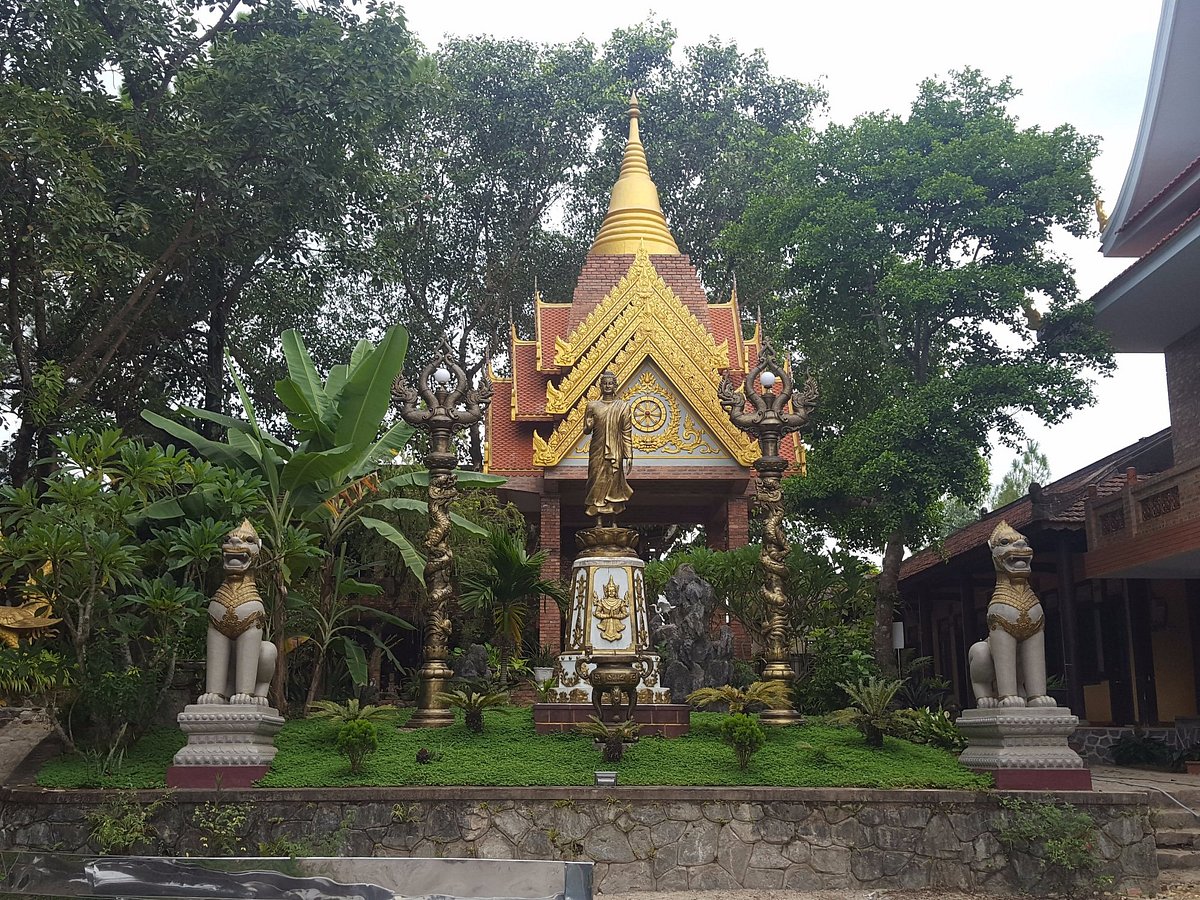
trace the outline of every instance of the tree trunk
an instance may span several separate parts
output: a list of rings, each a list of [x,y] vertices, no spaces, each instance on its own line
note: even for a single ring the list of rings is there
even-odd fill
[[[283,575],[277,562],[274,573],[275,591],[274,604],[271,611],[272,621],[272,631],[277,647],[277,663],[270,690],[274,705],[281,715],[286,715],[288,706],[286,693],[287,677],[288,647],[286,633],[287,616],[286,612],[287,590]]]
[[[204,377],[204,409],[223,414],[225,403],[224,376],[224,354],[227,341],[228,321],[228,311],[224,281],[225,267],[222,260],[214,260],[209,289],[209,310]],[[201,423],[202,432],[210,439],[219,439],[221,429],[216,423],[205,421]]]
[[[899,601],[898,581],[904,549],[903,532],[898,529],[889,535],[885,546],[881,571],[876,583],[875,596],[875,623],[873,632],[876,663],[883,674],[895,676],[896,668],[892,644],[892,632],[895,608]]]
[[[321,687],[321,678],[325,661],[325,651],[323,650],[318,653],[310,683],[305,706],[305,715],[312,705],[318,698]]]
[[[9,468],[9,480],[15,487],[21,487],[31,474],[32,463],[34,458],[34,449],[37,443],[36,429],[33,422],[28,419],[24,419],[14,437],[12,453]]]
[[[482,472],[484,460],[483,453],[483,444],[481,432],[481,423],[477,422],[472,424],[469,430],[469,452],[471,461],[472,469],[476,471]]]

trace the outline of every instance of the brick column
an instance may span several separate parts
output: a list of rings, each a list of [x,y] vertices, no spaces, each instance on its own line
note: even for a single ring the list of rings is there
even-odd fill
[[[749,542],[749,511],[750,497],[743,496],[731,498],[727,501],[726,541],[726,549],[735,549],[746,546]]]
[[[561,518],[560,497],[556,494],[543,494],[540,503],[539,549],[547,554],[542,567],[542,577],[549,579],[562,579],[561,530]],[[547,645],[557,652],[561,649],[562,616],[554,600],[544,597],[539,601],[538,622],[538,640],[540,645]]]

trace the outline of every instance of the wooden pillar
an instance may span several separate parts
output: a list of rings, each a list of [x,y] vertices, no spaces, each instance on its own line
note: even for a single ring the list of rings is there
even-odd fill
[[[563,575],[561,544],[561,503],[559,494],[542,494],[540,504],[539,549],[547,554],[542,567],[542,576],[551,579],[561,579]],[[557,653],[562,647],[562,615],[556,602],[550,598],[542,597],[539,602],[538,621],[538,639],[540,645],[549,646]]]
[[[1151,631],[1151,609],[1149,583],[1143,579],[1127,579],[1125,593],[1133,660],[1135,687],[1138,704],[1137,719],[1141,725],[1156,725],[1158,720],[1157,695]]]
[[[729,550],[728,542],[729,500],[721,500],[716,503],[714,512],[705,524],[706,536],[706,546],[710,549],[716,551]]]
[[[958,674],[960,704],[965,708],[973,703],[973,693],[971,689],[967,652],[972,645],[985,636],[979,631],[975,605],[975,593],[973,575],[964,573],[959,580],[959,608],[960,638],[955,670]]]
[[[932,600],[928,586],[922,586],[917,592],[919,640],[918,655],[934,658],[934,648],[933,617]]]
[[[1060,610],[1060,625],[1062,632],[1064,677],[1067,687],[1067,698],[1070,708],[1081,718],[1085,713],[1082,681],[1077,651],[1077,638],[1078,624],[1075,606],[1073,560],[1066,535],[1059,535],[1056,551],[1056,572]]]
[[[1200,580],[1190,579],[1184,582],[1189,622],[1193,664],[1194,687],[1197,709],[1200,710]]]

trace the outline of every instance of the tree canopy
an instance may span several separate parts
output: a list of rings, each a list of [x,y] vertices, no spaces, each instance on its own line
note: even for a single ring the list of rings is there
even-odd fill
[[[823,405],[811,438],[808,477],[788,483],[791,508],[853,547],[884,552],[883,570],[877,586],[876,647],[881,666],[889,661],[892,612],[904,546],[919,546],[936,528],[943,496],[968,500],[981,493],[987,478],[982,457],[993,431],[1010,443],[1023,437],[1017,414],[1025,411],[1053,424],[1092,400],[1090,376],[1112,368],[1107,341],[1091,324],[1091,306],[1079,300],[1071,266],[1050,247],[1055,228],[1084,235],[1095,191],[1090,169],[1098,143],[1066,124],[1050,130],[1020,126],[1008,105],[1017,92],[1008,79],[994,82],[968,69],[921,83],[908,115],[871,114],[846,125],[832,125],[812,139],[782,140],[768,190],[755,194],[743,219],[728,235],[745,296],[763,302],[785,343],[804,357],[820,379]]]
[[[600,48],[584,39],[558,44],[481,37],[451,38],[427,52],[409,33],[397,8],[373,5],[364,15],[337,1],[268,0],[245,7],[232,0],[209,13],[197,0],[129,0],[121,4],[30,0],[0,22],[0,114],[8,126],[0,140],[0,232],[6,242],[1,363],[14,374],[0,382],[0,407],[21,425],[4,456],[10,480],[25,479],[55,433],[104,423],[137,430],[142,407],[165,411],[181,403],[226,413],[238,405],[222,357],[227,346],[260,413],[285,424],[272,387],[285,371],[275,338],[288,327],[299,331],[321,368],[343,359],[362,335],[377,340],[388,326],[403,321],[419,348],[448,331],[472,376],[490,353],[503,370],[509,316],[528,335],[535,278],[546,299],[568,300],[619,167],[630,89],[643,93],[651,166],[676,236],[713,290],[728,291],[731,269],[716,236],[742,213],[748,192],[766,173],[772,138],[803,133],[824,92],[771,73],[763,56],[716,40],[675,53],[676,32],[663,21],[618,31]],[[471,456],[481,462],[481,435],[474,433]]]
[[[380,4],[363,16],[339,3],[268,0],[246,8],[231,0],[200,17],[207,5],[191,0],[130,0],[124,3],[30,0],[0,20],[0,118],[0,231],[4,244],[5,344],[16,374],[0,384],[0,399],[21,421],[7,461],[11,480],[22,481],[54,432],[99,421],[133,425],[142,406],[201,401],[208,409],[223,412],[232,388],[223,375],[226,343],[249,372],[261,368],[264,347],[249,344],[256,320],[269,319],[271,346],[288,317],[304,320],[301,329],[319,328],[312,297],[320,295],[325,260],[334,260],[343,277],[390,209],[406,202],[405,179],[383,154],[415,98],[416,53],[398,9]]]

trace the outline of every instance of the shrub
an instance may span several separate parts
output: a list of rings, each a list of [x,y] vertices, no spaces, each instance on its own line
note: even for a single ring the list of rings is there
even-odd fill
[[[929,744],[953,752],[960,752],[966,748],[968,742],[949,713],[944,710],[934,711],[928,708],[898,709],[894,729],[890,733],[914,743]]]
[[[339,727],[353,721],[381,722],[389,720],[397,714],[394,707],[369,705],[361,706],[359,699],[350,699],[344,704],[329,700],[317,701],[310,705],[309,717],[313,719],[324,719]]]
[[[351,774],[360,774],[366,756],[378,749],[378,733],[375,724],[363,719],[348,721],[339,728],[337,735],[337,751],[349,757]]]
[[[499,691],[489,692],[479,692],[472,688],[440,693],[437,697],[452,708],[464,710],[466,728],[475,733],[482,733],[484,725],[483,713],[486,709],[505,706],[509,701],[508,693]]]
[[[627,743],[635,741],[641,725],[632,720],[624,720],[612,723],[606,723],[594,715],[589,717],[589,721],[576,726],[579,733],[592,737],[602,742],[602,760],[611,763],[619,763],[623,757]]]
[[[789,687],[783,681],[755,681],[743,690],[729,685],[718,688],[701,688],[688,695],[687,701],[701,708],[723,703],[727,704],[730,714],[742,714],[751,706],[760,705],[773,709],[787,709],[792,707]]]
[[[128,853],[139,845],[154,847],[158,844],[157,829],[151,825],[151,820],[161,807],[170,801],[168,795],[147,804],[139,803],[134,794],[121,793],[87,816],[92,826],[90,839],[100,852],[107,855]]]
[[[853,707],[832,713],[831,720],[857,727],[865,738],[868,746],[875,748],[882,748],[884,734],[893,734],[902,726],[903,718],[892,707],[895,696],[902,684],[900,680],[886,680],[872,677],[867,680],[839,685],[852,700]]]
[[[243,855],[249,852],[246,840],[252,808],[251,804],[239,804],[223,802],[208,802],[197,808],[193,815],[193,823],[201,833],[200,843],[209,855],[226,857]]]
[[[722,740],[733,749],[736,754],[739,768],[746,770],[753,755],[764,746],[766,739],[765,731],[755,718],[742,714],[732,714],[721,723],[720,732]]]
[[[1094,819],[1088,814],[1072,804],[1002,797],[998,803],[1007,812],[1005,825],[997,833],[999,841],[1011,853],[1015,851],[1026,854],[1036,860],[1047,882],[1039,887],[1068,892],[1103,886],[1112,880],[1108,877],[1095,877],[1090,873],[1102,863],[1096,848],[1098,828]]]
[[[847,705],[849,699],[841,685],[855,683],[879,673],[874,659],[871,626],[865,622],[810,630],[807,636],[808,653],[795,689],[795,705],[807,714],[822,714],[831,712]]]
[[[1172,760],[1172,753],[1169,747],[1164,741],[1147,736],[1141,728],[1122,735],[1113,746],[1112,753],[1115,764],[1121,766],[1169,766]]]

